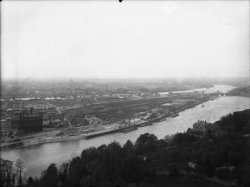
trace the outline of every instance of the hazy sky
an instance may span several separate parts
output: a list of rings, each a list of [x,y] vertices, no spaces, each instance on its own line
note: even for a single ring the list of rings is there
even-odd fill
[[[2,2],[2,78],[57,78],[61,77],[104,78],[153,78],[199,76],[219,77],[238,76],[249,76],[249,1],[181,1],[177,2],[161,1],[132,1],[120,3],[116,1],[73,2],[67,1],[37,1],[33,2],[29,1]]]

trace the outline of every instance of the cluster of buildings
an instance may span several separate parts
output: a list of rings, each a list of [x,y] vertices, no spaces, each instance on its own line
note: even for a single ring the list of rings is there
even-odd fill
[[[37,112],[32,108],[28,111],[22,111],[19,116],[19,125],[18,129],[19,129],[23,130],[27,132],[38,131],[42,131],[43,127],[43,113],[41,112]]]
[[[72,125],[68,128],[63,129],[58,135],[60,135],[75,136],[80,135],[97,131],[104,130],[103,124],[102,120],[94,116],[88,115],[86,113],[84,120],[85,118],[86,123],[84,124],[80,124],[80,123]]]
[[[21,130],[27,132],[37,131],[41,131],[44,127],[53,127],[63,125],[64,119],[64,118],[63,114],[58,111],[57,111],[56,107],[50,104],[46,103],[32,103],[30,102],[25,104],[24,102],[19,100],[16,100],[9,103],[7,108],[6,110],[6,114],[4,119],[1,119],[1,123],[0,130],[1,135],[9,135],[10,131],[14,131]]]
[[[102,126],[96,127],[80,126],[82,127],[71,127],[64,129],[62,129],[60,133],[57,135],[75,136],[83,135],[85,134],[94,132],[98,131],[105,130],[105,127]]]

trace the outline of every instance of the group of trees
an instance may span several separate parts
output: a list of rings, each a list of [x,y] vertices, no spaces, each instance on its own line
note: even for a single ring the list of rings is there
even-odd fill
[[[235,112],[221,118],[222,119],[216,122],[216,123],[220,128],[224,130],[230,135],[232,135],[238,132],[250,133],[250,110],[244,110],[246,111]]]
[[[17,159],[14,166],[14,162],[6,160],[0,158],[0,186],[8,186],[17,184],[22,185],[23,183],[23,174],[24,164],[21,159]]]
[[[10,166],[9,170],[3,170],[1,168],[1,186],[11,186],[17,183],[19,186],[36,187],[34,186],[41,187],[45,186],[50,187],[60,186],[62,187],[67,186],[86,187],[105,186],[110,187],[127,186],[132,183],[135,186],[140,185],[149,174],[146,161],[140,155],[155,150],[158,141],[155,135],[146,133],[139,137],[135,144],[128,140],[122,147],[119,143],[114,142],[108,145],[102,145],[97,148],[93,147],[83,150],[80,156],[75,157],[70,161],[58,167],[57,165],[52,163],[41,175],[39,179],[30,177],[26,180],[23,179],[23,169],[24,165],[20,159],[16,161],[15,168],[15,177],[12,177],[12,173],[8,172],[13,170],[13,162]],[[9,181],[7,180],[9,175]],[[12,180],[16,178],[18,180]]]
[[[127,143],[122,147],[117,143],[115,142],[108,145],[103,145],[97,148],[92,147],[87,149],[83,150],[80,156],[74,158],[69,162],[64,164],[58,169],[55,164],[51,164],[42,174],[40,179],[37,181],[32,180],[34,179],[29,179],[27,186],[45,186],[49,187],[60,186],[64,187],[68,186],[85,187],[105,186],[109,187],[128,186],[128,184],[140,184],[147,175],[147,171],[146,162],[142,158],[137,156],[137,146],[139,146],[142,151],[150,149],[151,150],[154,146],[152,142],[153,140],[157,141],[155,135],[145,134],[137,140],[137,144],[134,145],[131,141],[127,141]]]
[[[186,143],[188,143],[196,141],[197,139],[193,134],[187,133],[179,133],[175,134],[175,135],[173,139],[173,142],[177,144]]]
[[[249,160],[250,156],[250,148],[249,139],[246,135],[250,134],[250,110],[244,110],[246,111],[236,112],[228,115],[224,117],[220,120],[215,123],[217,126],[216,131],[211,132],[209,136],[201,137],[196,137],[189,133],[177,133],[174,137],[172,142],[179,147],[174,151],[179,153],[179,157],[175,158],[177,162],[183,161],[187,162],[192,161],[198,165],[198,171],[206,174],[209,176],[217,175],[217,168],[227,166],[232,166],[236,169],[229,175],[224,175],[223,178],[237,179],[240,184],[250,185],[250,181],[247,176],[250,174],[250,164]],[[224,132],[220,135],[216,134],[217,131]]]
[[[227,94],[231,95],[241,96],[245,96],[249,97],[250,95],[250,86],[245,86],[247,87],[238,87],[232,90]]]

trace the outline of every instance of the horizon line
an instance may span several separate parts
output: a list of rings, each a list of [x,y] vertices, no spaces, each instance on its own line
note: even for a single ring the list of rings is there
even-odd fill
[[[32,77],[20,77],[16,78],[12,77],[1,77],[1,81],[9,81],[28,80],[32,80],[37,81],[42,80],[46,81],[53,80],[155,80],[174,79],[250,79],[250,76],[208,76],[185,76],[187,77],[172,76],[166,77],[168,76],[164,77],[36,77],[38,78]]]

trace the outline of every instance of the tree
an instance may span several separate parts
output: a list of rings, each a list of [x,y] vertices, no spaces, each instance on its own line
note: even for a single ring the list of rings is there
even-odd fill
[[[96,186],[96,182],[94,178],[92,176],[88,175],[87,177],[82,177],[80,181],[81,186],[84,187],[95,187]]]
[[[21,159],[17,159],[15,165],[17,169],[19,176],[19,184],[22,185],[22,174],[24,166],[23,161]]]
[[[68,169],[69,163],[63,163],[60,168],[60,170],[59,174],[60,180],[63,180],[64,181],[68,175]]]
[[[173,141],[174,142],[178,144],[184,143],[188,143],[196,141],[196,139],[193,134],[189,132],[190,133],[178,133],[174,136]]]
[[[136,141],[135,145],[137,153],[140,154],[144,154],[155,150],[156,149],[157,141],[157,137],[153,134],[146,133],[141,135],[140,136]]]
[[[133,143],[129,140],[124,144],[123,149],[128,153],[134,152],[134,147]]]
[[[171,177],[175,176],[178,176],[179,175],[179,171],[176,165],[177,164],[170,164],[168,168],[169,172],[169,176],[173,176]]]
[[[201,157],[201,163],[203,167],[204,171],[207,176],[212,177],[214,174],[213,165],[212,167],[211,160],[211,153],[209,152],[203,152],[202,156]]]
[[[142,183],[138,186],[141,187],[155,187],[149,184],[143,183]]]
[[[33,186],[34,182],[33,178],[31,177],[29,177],[27,183],[28,186]]]
[[[82,163],[80,157],[76,157],[74,158],[73,158],[69,165],[69,172],[68,174],[72,176],[76,176],[84,174],[82,172]]]
[[[141,182],[142,179],[146,174],[145,162],[140,158],[139,159],[136,155],[130,154],[132,155],[129,155],[124,159],[122,164],[123,166],[123,168],[121,168],[122,172],[122,177],[125,179],[123,180],[130,182],[128,183],[137,182],[135,183]]]
[[[250,174],[250,166],[248,165],[243,167],[242,167],[239,172],[239,181],[238,179],[239,184],[240,184],[244,187],[250,187],[250,176],[249,178]]]
[[[12,169],[13,162],[11,161],[5,160],[0,158],[0,169],[1,167],[0,172],[0,185],[2,185],[6,184],[7,186],[10,185],[10,184],[12,180],[12,176],[13,168]]]
[[[44,186],[52,187],[56,186],[57,183],[59,178],[58,175],[58,171],[55,163],[51,164],[47,169],[47,170],[44,171],[42,175],[41,180]]]
[[[211,157],[210,153],[206,152],[204,153],[203,154],[201,160],[202,166],[205,168],[210,168],[211,167],[210,162]]]
[[[231,164],[236,165],[238,165],[241,161],[241,153],[232,151],[231,150],[228,154],[228,160]]]
[[[218,150],[214,151],[211,153],[211,158],[210,162],[211,160],[211,164],[214,168],[215,167],[221,166],[224,162],[226,160],[225,155],[222,151]]]

